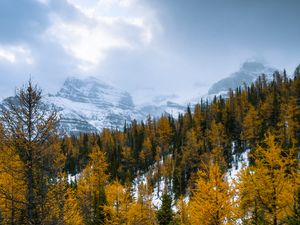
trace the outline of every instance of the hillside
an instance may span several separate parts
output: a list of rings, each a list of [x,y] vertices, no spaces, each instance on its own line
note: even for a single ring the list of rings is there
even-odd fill
[[[42,224],[55,221],[73,221],[68,224],[120,224],[124,223],[133,224],[157,224],[173,222],[179,224],[200,224],[204,221],[212,221],[212,224],[221,224],[226,221],[261,224],[299,224],[298,211],[298,197],[300,173],[299,168],[300,120],[299,102],[300,96],[300,67],[297,67],[293,78],[287,77],[285,73],[274,72],[273,80],[268,82],[262,77],[246,88],[230,91],[226,99],[221,96],[210,102],[201,102],[175,118],[167,114],[157,118],[149,118],[141,123],[134,121],[127,125],[124,130],[104,129],[100,132],[58,137],[55,132],[56,114],[43,107],[39,90],[30,83],[26,89],[21,89],[15,98],[8,99],[6,107],[1,109],[0,150],[0,197],[1,221],[8,221],[12,212],[20,220],[26,220],[27,216],[22,213],[26,207],[21,201],[39,207],[33,210],[38,214]],[[92,84],[85,93],[75,82],[70,89],[63,89],[55,98],[68,98],[71,89],[76,102],[89,103]],[[110,102],[112,106],[127,94],[116,92],[116,98]],[[30,192],[34,199],[43,199],[33,201],[25,194]],[[43,206],[48,210],[46,215],[40,210]],[[105,104],[97,100],[92,104],[101,105]],[[59,218],[57,212],[65,217]],[[99,94],[96,87],[94,93]]]

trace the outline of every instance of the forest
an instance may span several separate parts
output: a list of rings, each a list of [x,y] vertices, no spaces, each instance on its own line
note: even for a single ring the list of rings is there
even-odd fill
[[[291,78],[284,72],[275,72],[270,82],[263,74],[249,86],[238,87],[234,90],[229,90],[227,97],[215,96],[211,101],[199,99],[199,104],[187,107],[186,112],[174,118],[166,113],[159,118],[148,117],[145,121],[127,121],[122,130],[114,129],[105,129],[99,133],[84,133],[77,136],[59,134],[58,130],[59,118],[55,110],[44,106],[42,90],[30,81],[25,85],[16,91],[16,96],[5,100],[0,110],[0,224],[65,225],[126,224],[130,225],[157,224],[161,225],[190,224],[204,225],[241,224],[292,225],[300,224],[300,154],[300,65]],[[249,166],[244,166],[233,180],[228,179],[228,170],[233,167],[245,152],[248,152]],[[161,204],[157,206],[153,204],[154,192],[160,192]],[[139,178],[141,182],[133,185]]]

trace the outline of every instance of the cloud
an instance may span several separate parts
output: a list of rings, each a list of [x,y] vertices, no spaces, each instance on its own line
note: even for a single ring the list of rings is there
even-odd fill
[[[34,63],[34,60],[31,54],[31,51],[26,47],[20,45],[14,46],[1,46],[0,44],[0,60],[3,60],[8,62],[12,64],[23,63],[29,64],[30,65]]]
[[[90,66],[96,65],[105,59],[106,51],[112,48],[119,48],[128,47],[129,43],[125,40],[110,33],[105,31],[102,26],[87,26],[83,24],[69,23],[57,19],[47,32],[47,36],[52,37],[56,41],[72,56],[80,61],[79,68],[83,70],[88,70]]]
[[[66,0],[68,4],[83,16],[74,20],[69,20],[62,17],[61,15],[53,13],[51,16],[51,24],[45,33],[44,38],[58,43],[70,55],[79,61],[78,66],[81,71],[89,71],[103,62],[106,58],[110,50],[117,49],[123,49],[132,50],[139,47],[149,45],[153,39],[154,33],[160,31],[160,26],[153,15],[145,12],[147,11],[141,3],[141,1],[135,0],[84,0]]]

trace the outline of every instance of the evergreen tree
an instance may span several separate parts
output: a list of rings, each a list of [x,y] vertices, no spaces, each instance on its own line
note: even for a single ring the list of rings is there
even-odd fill
[[[159,225],[168,225],[172,224],[173,220],[172,202],[172,198],[170,194],[167,193],[167,191],[165,191],[162,196],[162,203],[160,208],[157,212],[157,218]]]

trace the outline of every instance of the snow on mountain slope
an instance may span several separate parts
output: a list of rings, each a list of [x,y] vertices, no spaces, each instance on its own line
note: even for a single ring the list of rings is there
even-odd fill
[[[165,113],[168,113],[176,117],[185,110],[185,107],[167,100],[170,98],[159,99],[150,103],[137,106],[133,103],[132,97],[128,92],[123,91],[108,83],[92,77],[82,79],[71,77],[66,79],[60,90],[55,95],[49,94],[43,97],[43,101],[47,108],[54,108],[57,112],[59,120],[58,128],[62,135],[67,134],[89,133],[101,131],[103,128],[118,129],[123,129],[125,123],[129,123],[134,119],[138,121],[146,120],[148,115],[152,117],[158,117]]]
[[[60,90],[56,95],[48,95],[44,100],[46,103],[54,106],[58,112],[60,120],[59,126],[61,131],[67,133],[92,132],[99,131],[104,128],[123,128],[126,121],[129,122],[135,119],[140,120],[144,118],[144,116],[142,112],[136,110],[131,97],[129,93],[120,90],[104,82],[92,77],[84,79],[80,79],[72,77],[67,79]]]
[[[266,75],[268,80],[272,80],[272,76],[275,71],[275,69],[267,66],[261,62],[254,60],[249,60],[242,64],[241,68],[236,72],[225,78],[220,80],[212,85],[209,89],[207,95],[203,96],[203,98],[212,99],[216,94],[216,96],[223,95],[221,96],[226,96],[229,90],[230,89],[234,89],[238,87],[245,85],[243,84],[249,85],[257,79],[260,75],[264,74]]]
[[[232,167],[227,170],[226,177],[227,180],[232,186],[236,180],[237,183],[238,179],[238,175],[244,167],[248,167],[249,165],[249,159],[250,149],[246,149],[244,152],[238,155],[235,151],[235,142],[232,142],[232,152],[233,160]]]
[[[175,118],[177,118],[179,114],[181,114],[185,112],[187,107],[171,101],[165,101],[167,102],[159,103],[153,103],[145,104],[138,106],[138,109],[146,115],[150,115],[156,117],[158,117],[166,113],[171,115]]]

